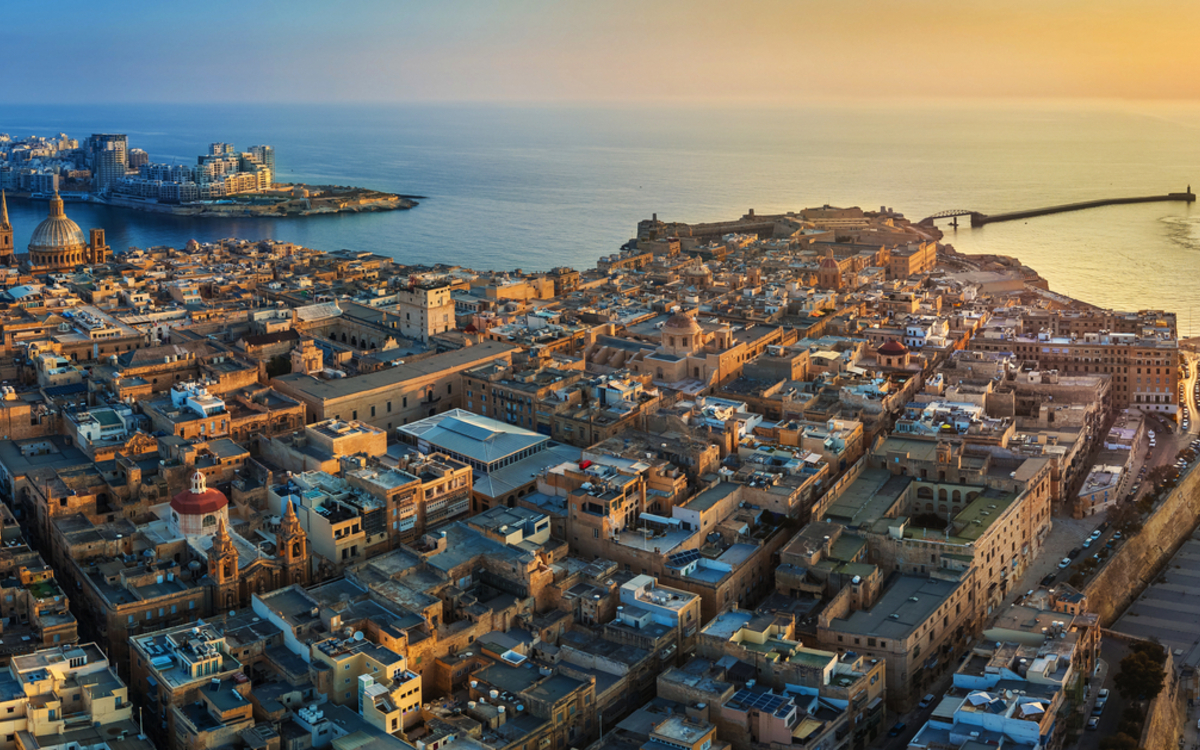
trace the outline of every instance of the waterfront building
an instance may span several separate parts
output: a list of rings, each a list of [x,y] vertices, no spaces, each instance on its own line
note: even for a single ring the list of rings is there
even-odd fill
[[[253,145],[248,148],[249,153],[253,155],[257,158],[258,162],[268,169],[273,181],[276,174],[275,158],[274,147],[267,145]]]
[[[145,150],[138,148],[129,149],[128,156],[128,170],[138,170],[149,163],[149,158],[148,154]]]
[[[117,182],[125,177],[128,170],[127,136],[123,134],[93,134],[87,141],[92,165],[92,192],[104,192],[110,190]]]

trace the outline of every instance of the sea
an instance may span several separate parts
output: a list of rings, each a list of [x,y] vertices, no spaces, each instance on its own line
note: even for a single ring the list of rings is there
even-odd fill
[[[274,145],[279,181],[352,185],[422,197],[416,209],[371,214],[281,218],[203,219],[166,216],[84,204],[67,204],[67,214],[83,228],[103,227],[114,250],[230,238],[286,240],[322,250],[366,250],[411,263],[453,263],[478,269],[539,270],[564,265],[587,269],[635,235],[637,222],[654,214],[667,221],[715,221],[822,205],[894,208],[914,221],[949,208],[993,213],[1093,199],[1200,189],[1200,103],[1120,101],[839,101],[787,107],[683,105],[521,106],[466,104],[347,105],[234,105],[0,106],[0,132],[15,136],[67,134],[81,140],[96,132],[127,133],[130,147],[146,149],[152,161],[191,163],[214,142]],[[1106,308],[1174,310],[1183,335],[1200,335],[1193,311],[1200,299],[1200,207],[1179,203],[1154,203],[1099,208],[977,228],[945,226],[945,240],[961,252],[1013,255],[1039,271],[1055,290]],[[45,214],[46,202],[8,201],[19,249]]]

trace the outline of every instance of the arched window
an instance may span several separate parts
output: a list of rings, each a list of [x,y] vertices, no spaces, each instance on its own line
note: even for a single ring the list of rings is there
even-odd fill
[[[205,527],[216,525],[217,521],[215,515],[210,514],[204,517],[202,521],[202,526]]]
[[[934,504],[931,502],[927,503],[925,507],[926,511],[931,512],[934,510]]]
[[[921,499],[932,499],[934,496],[932,488],[925,486],[920,486],[917,490],[917,497]]]
[[[303,557],[302,544],[298,541],[293,543],[292,548],[292,557]]]
[[[962,496],[960,490],[956,489],[952,493],[951,497],[953,502],[957,503],[961,502]]]
[[[939,501],[946,501],[948,498],[947,489],[941,488],[938,492],[938,497]]]

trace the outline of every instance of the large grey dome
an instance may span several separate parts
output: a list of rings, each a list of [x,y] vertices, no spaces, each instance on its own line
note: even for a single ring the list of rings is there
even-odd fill
[[[32,234],[29,246],[30,252],[41,251],[47,251],[78,248],[87,244],[87,240],[83,232],[75,222],[66,217],[61,200],[57,195],[50,201],[49,217],[39,224]]]

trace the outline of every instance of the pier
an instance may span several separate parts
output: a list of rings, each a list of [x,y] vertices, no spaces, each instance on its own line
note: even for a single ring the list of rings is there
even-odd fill
[[[953,226],[958,227],[958,217],[969,216],[972,227],[980,227],[988,224],[1113,205],[1171,201],[1194,202],[1197,198],[1188,185],[1186,192],[1177,192],[1160,195],[1101,199],[988,215],[977,211],[956,209],[939,212],[922,220],[920,224],[933,225],[936,219],[951,218]]]

